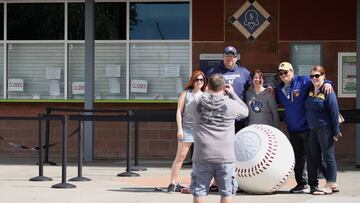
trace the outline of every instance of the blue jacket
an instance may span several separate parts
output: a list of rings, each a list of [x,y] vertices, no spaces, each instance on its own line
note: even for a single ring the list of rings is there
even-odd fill
[[[290,95],[287,97],[283,91],[284,83],[280,83],[276,88],[276,98],[278,102],[283,105],[285,109],[285,113],[284,122],[286,123],[287,127],[289,133],[303,132],[309,130],[307,123],[306,116],[305,102],[308,97],[308,93],[312,84],[311,80],[310,80],[309,76],[301,76],[295,75],[291,83],[290,88]]]
[[[326,95],[325,93],[321,92],[316,95],[314,95],[313,91],[310,91],[307,99],[305,104],[307,112],[306,111],[307,117],[307,121],[310,129],[325,127],[330,128],[334,134],[332,135],[335,136],[340,132],[339,125],[339,109],[335,92]]]
[[[220,63],[212,68],[206,73],[206,77],[209,78],[212,74],[219,73],[223,74],[226,84],[230,84],[233,86],[234,90],[238,97],[244,101],[245,101],[245,94],[244,89],[246,89],[250,84],[251,79],[250,74],[250,72],[244,67],[238,65],[240,64],[238,64],[232,69],[226,69],[223,63]]]

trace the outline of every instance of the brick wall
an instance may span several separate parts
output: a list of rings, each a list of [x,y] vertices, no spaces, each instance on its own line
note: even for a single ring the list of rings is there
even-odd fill
[[[170,160],[174,158],[177,149],[176,132],[176,122],[139,122],[140,147],[139,151],[141,159],[165,159]],[[94,159],[105,159],[122,160],[126,159],[127,141],[127,122],[95,122],[94,141]],[[0,121],[0,134],[6,141],[31,147],[36,147],[38,140],[38,125],[37,121]],[[342,124],[341,128],[344,136],[336,145],[336,154],[338,159],[349,160],[353,160],[355,156],[355,124]],[[49,160],[60,160],[62,150],[61,146],[62,130],[60,121],[51,121],[50,143],[59,143],[50,148]],[[0,157],[26,157],[37,158],[39,152],[32,150],[14,148],[0,141]],[[14,112],[6,111],[12,115],[22,116],[23,115],[35,116],[39,113],[45,112],[45,107],[49,104],[34,104],[37,110],[31,109],[31,104],[28,108],[23,108],[21,103],[5,104],[0,104],[4,109],[7,106],[14,109],[17,105],[20,112],[12,111]],[[68,138],[68,155],[70,160],[75,160],[77,156],[77,134]],[[75,131],[78,126],[77,122],[71,121],[69,124],[69,134]],[[119,105],[106,105],[102,104],[98,109],[110,108],[120,109]],[[56,106],[71,107],[81,107],[80,104],[65,104]],[[286,134],[286,128],[283,122],[280,129]],[[154,108],[154,106],[142,105],[145,108]],[[175,104],[165,106],[168,108],[173,108]],[[2,111],[0,111],[1,116],[7,115]],[[133,129],[131,134],[134,135]]]
[[[141,122],[138,124],[140,139],[140,158],[151,159],[172,159],[175,155],[177,146],[176,137],[176,122]],[[0,157],[37,157],[39,152],[32,150],[15,148],[6,144],[9,142],[30,147],[38,147],[38,121],[0,121],[0,135],[5,139],[6,143],[0,141]],[[99,122],[94,122],[94,159],[125,159],[127,150],[127,122],[122,122],[103,121]],[[0,103],[0,116],[35,116],[46,111],[46,107],[81,108],[83,105],[79,103],[18,103]],[[51,121],[50,128],[50,144],[58,143],[51,147],[49,155],[50,159],[59,159],[61,156],[62,148],[61,144],[62,136],[62,123],[59,121]],[[164,108],[169,109],[176,109],[176,103],[168,104],[96,104],[95,109],[114,109],[118,110],[135,109],[160,109]],[[76,159],[77,153],[77,134],[71,135],[78,127],[78,121],[69,121],[68,132],[69,136],[68,141],[68,153],[69,159]],[[134,135],[134,129],[132,129],[132,135]],[[58,112],[55,114],[62,114]]]

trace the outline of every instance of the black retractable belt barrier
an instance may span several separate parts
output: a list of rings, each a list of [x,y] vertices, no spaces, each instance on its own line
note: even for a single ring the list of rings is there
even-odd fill
[[[63,128],[62,147],[62,182],[51,186],[53,188],[76,188],[76,186],[72,184],[68,183],[66,183],[66,176],[67,158],[67,134],[68,126],[69,116],[64,116],[63,123]]]
[[[43,133],[42,122],[43,122],[41,118],[44,117],[40,114],[39,113],[38,128],[38,136],[39,134],[38,141],[38,145],[39,151],[38,149],[39,156],[39,160],[38,164],[39,168],[39,176],[34,177],[28,180],[33,181],[52,181],[52,179],[48,177],[44,176],[43,175],[43,155],[44,157],[43,150]]]
[[[133,112],[134,111],[130,110],[128,111],[128,115],[130,119],[128,120],[127,137],[127,163],[126,172],[120,173],[116,176],[125,177],[135,177],[140,176],[139,174],[131,171],[131,138],[132,120]]]
[[[56,165],[56,163],[51,161],[49,161],[49,154],[50,142],[49,144],[50,140],[49,138],[50,132],[50,120],[46,120],[46,124],[45,139],[45,158],[43,163],[46,164],[52,165]],[[51,109],[50,108],[46,108],[46,115],[50,115],[51,111]]]
[[[78,122],[79,124],[79,129],[80,129],[78,133],[78,176],[73,178],[69,179],[69,181],[88,181],[92,180],[88,178],[82,176],[83,156],[83,145],[84,131],[84,122],[79,120]]]
[[[134,149],[135,147],[134,151],[135,149],[134,156],[135,156],[134,161],[134,166],[132,167],[131,168],[132,171],[146,171],[147,169],[147,168],[139,166],[139,148],[140,148],[139,144],[140,140],[140,136],[138,130],[138,122],[135,122],[134,125],[135,125],[134,129],[135,137],[134,141],[135,139],[134,145],[135,143]]]
[[[146,168],[139,166],[139,156],[140,146],[139,141],[140,143],[140,136],[138,123],[141,122],[176,122],[176,109],[163,109],[159,110],[134,110],[133,113],[133,119],[132,119],[135,123],[135,130],[134,128],[135,134],[134,138],[135,148],[134,167],[131,168],[131,170],[136,171],[143,171],[147,170]]]
[[[91,112],[96,113],[94,112],[101,113],[113,113],[118,112],[126,114],[124,110],[105,109],[101,110],[87,109],[77,109],[69,108],[51,107],[47,107],[46,110],[46,116],[51,116],[52,111],[53,112],[73,112],[71,113],[78,112],[82,113],[85,112]],[[50,121],[53,119],[49,119],[46,123],[46,127],[45,148],[45,157],[44,164],[55,165],[56,165],[56,163],[51,161],[49,161],[49,148],[53,145],[55,144],[49,144],[50,136]],[[89,118],[91,117],[83,116],[76,116],[75,120],[83,120],[92,121],[96,120],[95,117]],[[101,119],[97,119],[97,121],[117,121],[112,118],[99,118]],[[78,130],[75,130],[72,134],[68,135],[71,136]],[[125,118],[124,116],[123,120],[126,121],[127,117]]]

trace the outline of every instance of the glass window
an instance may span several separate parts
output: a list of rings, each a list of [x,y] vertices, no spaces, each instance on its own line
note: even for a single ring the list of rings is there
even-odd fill
[[[95,3],[95,40],[126,40],[126,3]],[[85,7],[84,3],[70,3],[68,6],[68,27],[69,31],[68,36],[69,40],[84,40],[85,35],[84,32],[84,15]]]
[[[64,39],[64,3],[17,3],[15,4],[8,4],[7,11],[8,16],[7,17],[8,22],[7,27],[7,38],[10,40],[60,40]]]
[[[64,44],[27,44],[13,43],[8,45],[8,99],[63,99],[64,77]]]
[[[94,93],[95,99],[126,99],[126,43],[104,43],[102,44],[96,43],[95,48],[95,85]],[[84,99],[84,95],[85,67],[84,63],[85,57],[84,43],[73,43],[69,45],[69,66],[68,99]]]
[[[189,56],[189,44],[177,43],[153,43],[149,44],[143,43],[134,43],[130,45],[130,99],[149,100],[176,100],[179,94],[183,89],[185,83],[188,81],[190,72]]]
[[[84,15],[84,3],[69,3],[68,6],[68,39],[71,40],[84,40],[85,35],[84,28],[85,30]]]
[[[189,39],[189,3],[181,3],[176,2],[172,3],[130,3],[130,39],[143,39],[154,40],[161,39],[159,40],[185,39]]]
[[[95,49],[95,99],[126,99],[126,77],[127,79],[126,70],[126,44],[109,43],[99,44],[97,42]]]
[[[179,95],[188,79],[191,72],[189,30],[190,21],[189,2],[137,2],[129,3],[130,11],[126,11],[128,1],[108,2],[103,1],[95,3],[95,40],[115,40],[113,41],[96,41],[95,48],[94,98],[104,100],[177,100]],[[84,35],[85,4],[80,1],[66,4],[69,11],[65,12],[65,3],[55,3],[7,3],[7,40],[2,43],[0,39],[0,78],[6,75],[6,79],[0,79],[0,97],[11,99],[64,99],[65,94],[70,101],[76,99],[83,100],[85,95],[85,58]],[[3,13],[4,5],[0,3],[0,38],[3,36]],[[68,13],[68,33],[65,33],[64,13]],[[25,42],[18,40],[50,40],[48,41]],[[4,85],[8,88],[4,95]],[[156,41],[138,41],[140,40],[158,40]],[[127,13],[131,14],[127,21]],[[4,60],[7,68],[5,73]],[[129,31],[131,36],[125,36]],[[66,35],[68,40],[63,41]],[[64,69],[67,61],[67,70]],[[130,19],[130,25],[126,24]],[[7,52],[7,58],[3,57]]]
[[[84,99],[85,83],[85,51],[84,44],[82,43],[76,44],[78,43],[68,44],[68,99]]]
[[[315,65],[322,64],[322,48],[320,44],[307,44],[301,43],[303,44],[292,44],[291,46],[292,60],[292,64],[294,68],[296,73],[299,75],[309,75],[310,73],[311,68]]]
[[[4,79],[3,81],[4,68],[3,64],[4,60],[3,62],[4,58],[4,50],[3,46],[5,45],[1,44],[0,45],[0,99],[3,99],[3,87],[4,81],[3,83]]]
[[[3,4],[0,4],[0,40],[3,40],[4,38],[4,34],[3,36],[4,30],[3,32],[4,28],[4,11],[3,13],[4,8]]]

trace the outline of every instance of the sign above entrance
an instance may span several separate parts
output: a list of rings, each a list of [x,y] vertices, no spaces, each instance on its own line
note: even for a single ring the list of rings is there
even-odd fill
[[[231,16],[229,20],[250,42],[252,42],[265,30],[272,20],[272,18],[262,6],[254,0],[249,0],[241,7]]]

